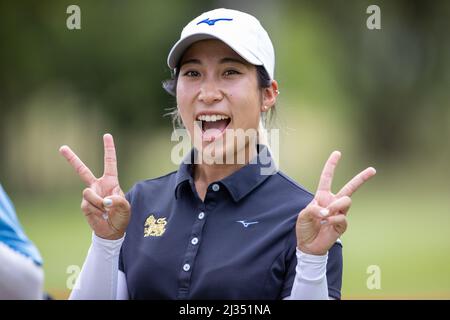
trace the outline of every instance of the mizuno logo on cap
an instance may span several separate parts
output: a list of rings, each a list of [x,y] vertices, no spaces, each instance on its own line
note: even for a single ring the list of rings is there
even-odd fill
[[[209,20],[211,19],[207,18],[197,23],[197,25],[201,24],[202,23],[208,24],[210,26],[214,25],[217,21],[231,21],[234,19],[230,18],[222,18]]]

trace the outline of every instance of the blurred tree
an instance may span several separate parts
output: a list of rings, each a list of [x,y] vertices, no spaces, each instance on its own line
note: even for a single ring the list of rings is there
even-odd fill
[[[355,125],[359,127],[357,131],[362,133],[360,141],[363,151],[368,152],[371,159],[391,159],[418,153],[417,147],[422,147],[430,140],[421,139],[418,127],[425,109],[431,110],[436,115],[445,115],[444,111],[450,107],[450,76],[450,41],[447,32],[450,28],[450,1],[422,1],[399,0],[395,1],[314,1],[315,9],[327,17],[334,24],[335,34],[344,45],[346,57],[339,69],[341,82],[348,93],[358,107],[353,110],[356,114]],[[365,14],[367,6],[377,4],[381,9],[381,30],[369,30],[366,26],[366,20],[371,14]],[[440,144],[442,133],[448,123],[445,119],[436,118],[427,130],[435,131],[431,138]]]

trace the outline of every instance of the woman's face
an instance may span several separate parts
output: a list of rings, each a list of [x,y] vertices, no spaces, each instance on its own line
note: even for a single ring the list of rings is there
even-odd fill
[[[204,150],[211,144],[210,149],[215,149],[215,156],[221,158],[228,152],[236,153],[242,146],[236,145],[236,138],[230,139],[229,133],[256,132],[259,124],[259,120],[263,105],[263,91],[259,89],[255,66],[247,62],[222,41],[216,40],[205,40],[194,43],[187,49],[181,61],[176,93],[178,108],[184,125],[188,130],[195,147],[199,150]]]

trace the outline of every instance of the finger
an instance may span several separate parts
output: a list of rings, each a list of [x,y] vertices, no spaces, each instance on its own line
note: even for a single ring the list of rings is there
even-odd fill
[[[338,151],[333,151],[335,152],[332,152],[325,165],[322,172],[319,183],[317,191],[330,191],[334,174],[334,171],[337,164],[342,154]]]
[[[309,204],[305,209],[300,212],[300,215],[302,219],[321,220],[325,217],[329,215],[329,209],[313,204]]]
[[[83,192],[83,199],[84,199],[94,206],[100,210],[104,211],[103,200],[103,198],[98,195],[94,190],[90,188],[86,188]]]
[[[113,176],[117,177],[118,176],[117,169],[117,164],[116,153],[113,138],[111,134],[106,134],[103,136],[104,144],[104,175]]]
[[[336,196],[338,197],[349,196],[349,197],[355,192],[368,180],[376,174],[376,170],[372,167],[369,167],[361,172],[352,179],[338,192]]]
[[[89,186],[93,184],[96,180],[96,178],[92,173],[90,170],[79,158],[69,147],[64,145],[59,150],[60,154],[64,156],[66,159],[76,171],[84,183]]]
[[[330,216],[338,214],[341,214],[346,215],[351,205],[352,201],[350,197],[346,196],[344,196],[332,202],[327,208],[330,212]]]
[[[83,213],[84,213],[86,217],[92,215],[94,215],[99,217],[103,217],[105,214],[105,212],[101,210],[92,204],[88,202],[89,201],[83,199],[82,203],[81,204],[81,209]]]
[[[336,216],[331,216],[327,218],[326,223],[327,221],[327,225],[329,225],[333,226],[336,231],[337,232],[341,235],[342,234],[346,231],[348,223],[345,215],[334,215]]]
[[[116,209],[118,212],[127,213],[130,211],[130,206],[129,202],[125,198],[121,196],[113,195],[114,196],[105,197],[103,200],[103,206],[109,210],[114,209]]]

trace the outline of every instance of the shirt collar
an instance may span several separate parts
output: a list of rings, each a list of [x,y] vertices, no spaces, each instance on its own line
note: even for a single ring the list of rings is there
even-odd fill
[[[176,171],[175,184],[175,197],[177,200],[180,195],[180,188],[184,183],[189,182],[190,179],[192,179],[192,165],[194,162],[195,153],[195,149],[191,149],[190,153],[187,155],[185,157],[182,161],[177,172]]]
[[[220,181],[227,189],[235,202],[239,201],[267,179],[271,175],[275,174],[278,170],[267,146],[258,144],[257,146],[258,154],[249,163],[230,175]],[[192,179],[192,170],[196,152],[193,148],[190,153],[184,158],[176,174],[175,189],[175,196],[177,200],[180,195],[180,186]]]

